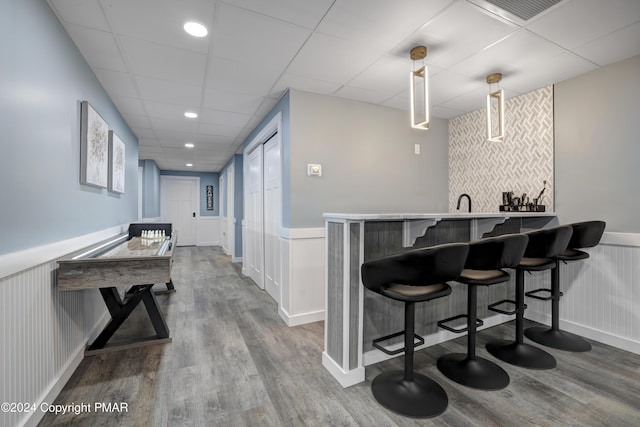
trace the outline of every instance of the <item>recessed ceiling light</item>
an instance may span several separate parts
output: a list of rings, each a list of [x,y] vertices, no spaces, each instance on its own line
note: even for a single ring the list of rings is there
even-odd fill
[[[198,114],[194,112],[188,111],[184,113],[184,116],[188,118],[197,118],[198,116]]]
[[[207,28],[203,25],[199,23],[190,21],[184,24],[184,30],[189,34],[195,37],[205,37],[208,33],[208,32]]]
[[[194,144],[192,143],[185,143],[185,147],[188,148],[194,148]]]
[[[193,164],[191,163],[186,163],[186,166],[189,167],[193,167]]]

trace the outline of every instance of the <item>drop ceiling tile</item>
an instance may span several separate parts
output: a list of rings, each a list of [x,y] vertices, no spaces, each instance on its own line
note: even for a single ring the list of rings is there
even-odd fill
[[[199,108],[196,107],[165,103],[143,100],[146,112],[150,118],[156,118],[173,120],[178,121],[182,121],[188,123],[198,123],[198,118],[194,119],[185,118],[184,115],[185,111],[194,111],[199,114]]]
[[[71,24],[67,24],[65,28],[86,60],[92,68],[108,69],[108,70],[125,72],[127,69],[115,39],[111,33],[88,28]]]
[[[527,28],[564,47],[570,49],[580,46],[618,30],[633,23],[640,21],[640,0],[582,0],[566,2],[551,13],[546,14],[527,26]]]
[[[207,90],[204,95],[203,107],[212,109],[228,111],[238,113],[250,114],[253,113],[263,100],[263,96],[239,93],[221,89],[214,89],[212,90]]]
[[[428,51],[428,63],[443,68],[447,68],[471,55],[479,50],[489,46],[517,30],[517,26],[488,13],[482,9],[470,3],[464,2],[455,2],[423,27],[410,37],[414,38],[421,35],[428,41],[433,38],[435,45],[427,45]]]
[[[359,44],[319,33],[314,33],[289,66],[288,72],[314,79],[336,83],[345,84],[359,74],[361,70],[372,64],[384,54],[380,51],[372,48],[366,48]]]
[[[67,23],[75,24],[90,28],[98,29],[104,31],[109,31],[110,29],[98,0],[48,0],[49,3],[52,4],[62,20]]]
[[[167,131],[193,133],[197,133],[198,124],[195,122],[189,122],[185,120],[172,120],[164,118],[158,117],[150,117],[150,121],[155,134],[160,137]]]
[[[271,0],[267,2],[263,0],[223,0],[222,2],[235,6],[250,10],[279,19],[302,26],[309,29],[314,29],[334,2],[334,0]]]
[[[206,60],[206,55],[183,49],[176,48],[136,39],[120,36],[120,40],[126,59],[134,75],[167,80],[178,83],[197,86],[203,83]]]
[[[465,110],[458,110],[442,106],[443,105],[437,105],[439,106],[434,106],[430,108],[430,116],[443,119],[451,119],[455,117],[459,116],[465,113]]]
[[[381,105],[405,111],[410,111],[410,94],[408,89],[384,101]],[[429,107],[432,109],[432,106]]]
[[[142,103],[138,98],[134,98],[117,96],[112,96],[111,98],[120,113],[124,116],[132,115],[137,116],[142,116],[147,115],[143,107]]]
[[[386,0],[369,0],[365,2],[359,2],[351,0],[337,0],[318,27],[316,31],[336,37],[384,50],[388,50],[410,34],[418,29],[428,20],[449,4],[453,0],[434,0],[430,1],[418,0],[406,0],[393,2]]]
[[[235,137],[242,129],[242,127],[229,125],[217,124],[212,124],[202,123],[198,128],[199,133],[207,135],[211,135],[225,137]]]
[[[375,104],[378,104],[390,97],[384,95],[377,91],[366,89],[348,86],[344,86],[336,92],[335,96],[358,101]]]
[[[198,106],[201,104],[202,86],[194,86],[177,83],[169,81],[142,77],[135,77],[140,89],[141,95],[145,100],[192,106]]]
[[[207,89],[216,90],[223,90],[257,96],[265,96],[280,76],[281,71],[267,68],[261,68],[221,58],[211,57],[209,61],[209,65],[207,75]]]
[[[227,125],[240,127],[244,127],[251,115],[225,111],[205,109],[202,109],[199,119],[200,123]]]
[[[133,79],[131,75],[127,73],[101,69],[94,69],[94,72],[102,85],[109,95],[112,96],[138,97],[138,93]]]
[[[129,126],[138,139],[138,140],[145,139],[154,139],[155,135],[151,129],[147,128],[135,127],[130,124],[129,125]]]
[[[115,34],[122,35],[170,46],[205,53],[209,50],[210,35],[200,38],[191,36],[184,31],[183,26],[186,21],[196,21],[206,26],[211,34],[214,11],[214,3],[206,0],[137,0],[133,1],[111,0],[102,0],[103,7],[113,27]]]
[[[125,119],[130,128],[135,129],[147,129],[151,131],[151,123],[149,119],[146,115],[144,116],[140,115],[126,114]]]
[[[282,76],[273,87],[269,94],[280,94],[287,89],[291,88],[315,93],[329,95],[335,93],[342,85],[338,83],[329,82],[289,73],[282,74]]]
[[[482,83],[472,78],[445,70],[432,77],[429,82],[430,96],[430,101],[431,105],[435,105],[442,104],[452,99],[479,88],[482,87]]]
[[[640,22],[638,22],[578,47],[572,50],[577,54],[601,66],[606,65],[640,54]]]
[[[216,15],[216,24],[213,31],[214,41],[211,52],[212,55],[248,65],[259,69],[268,68],[282,72],[309,36],[311,32],[307,29],[269,17],[246,10],[221,4],[218,8]]]

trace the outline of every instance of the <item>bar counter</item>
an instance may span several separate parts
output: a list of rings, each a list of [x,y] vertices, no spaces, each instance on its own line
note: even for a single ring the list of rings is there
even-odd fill
[[[325,330],[324,349],[322,357],[323,366],[345,387],[365,381],[364,367],[391,357],[372,347],[371,340],[403,329],[403,309],[400,303],[365,290],[361,282],[360,267],[364,262],[414,249],[454,242],[468,242],[479,238],[551,227],[558,224],[556,214],[552,212],[502,212],[498,213],[382,213],[378,214],[336,213],[324,213],[326,231],[327,253]],[[436,321],[466,312],[466,288],[452,282],[453,293],[448,297],[416,306],[416,333],[425,338],[425,344],[415,350],[462,336],[444,330],[437,330]],[[512,320],[509,316],[488,312],[485,305],[499,300],[513,297],[514,278],[507,283],[478,290],[478,317],[484,319],[484,328]],[[401,347],[402,343],[398,342],[391,346]]]

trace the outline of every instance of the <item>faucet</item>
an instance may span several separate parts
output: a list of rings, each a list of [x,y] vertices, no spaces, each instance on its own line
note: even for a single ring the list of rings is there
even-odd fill
[[[468,206],[469,210],[468,211],[470,214],[471,210],[471,205],[472,207],[471,199],[469,195],[465,193],[464,193],[460,195],[457,202],[457,206],[456,209],[459,210],[460,208],[462,198],[465,197],[468,199]]]

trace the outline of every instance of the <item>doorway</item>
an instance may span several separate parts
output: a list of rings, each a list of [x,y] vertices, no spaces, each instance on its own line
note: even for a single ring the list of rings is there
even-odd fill
[[[198,205],[199,197],[200,179],[195,177],[161,176],[161,218],[163,222],[173,223],[173,227],[177,232],[176,246],[192,246],[197,244],[197,222],[199,215],[199,209]]]

